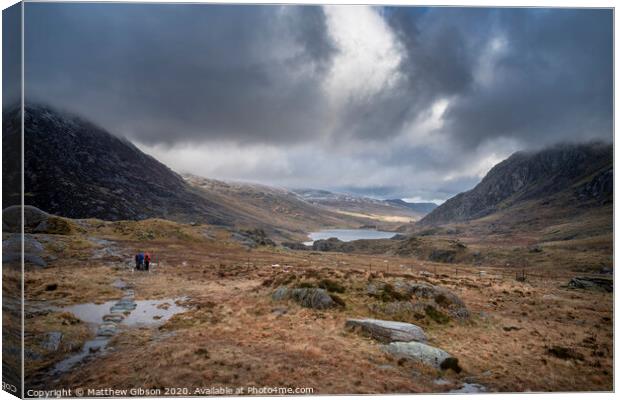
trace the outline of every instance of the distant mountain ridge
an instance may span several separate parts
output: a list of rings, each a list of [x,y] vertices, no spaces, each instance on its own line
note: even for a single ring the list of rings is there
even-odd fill
[[[416,212],[420,213],[427,214],[434,210],[438,205],[432,202],[408,202],[401,199],[389,199],[384,201],[391,204],[392,204],[409,208]]]
[[[506,210],[530,200],[544,200],[562,196],[571,206],[580,207],[596,206],[613,202],[613,148],[611,144],[597,143],[583,144],[563,144],[535,152],[517,152],[491,169],[479,184],[469,191],[461,193],[448,200],[415,224],[419,226],[440,225],[475,220],[492,214],[501,210]]]
[[[433,208],[437,206],[433,203],[409,203],[399,199],[395,200],[381,200],[363,196],[340,193],[319,189],[293,189],[294,192],[306,201],[326,207],[339,210],[343,212],[377,214],[388,214],[393,213],[405,217],[419,218],[428,213]]]

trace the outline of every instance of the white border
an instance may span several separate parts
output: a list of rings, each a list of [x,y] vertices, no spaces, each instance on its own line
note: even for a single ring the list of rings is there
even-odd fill
[[[592,0],[588,1],[578,0],[523,0],[519,1],[509,0],[479,0],[475,1],[469,0],[452,1],[448,0],[439,1],[429,0],[418,1],[406,0],[374,0],[366,2],[351,0],[325,1],[310,1],[302,2],[273,0],[269,1],[251,0],[244,0],[237,3],[252,4],[366,4],[413,6],[457,6],[480,7],[549,7],[572,8],[584,7],[593,8],[615,8],[616,2],[612,0]],[[613,393],[564,393],[556,392],[548,394],[529,394],[525,393],[509,394],[459,395],[464,399],[482,398],[491,400],[513,398],[539,398],[543,396],[547,399],[583,400],[584,395],[590,400],[609,399],[613,397]],[[619,37],[614,25],[614,165],[618,161],[618,150],[615,145],[615,141],[617,106],[615,100],[618,89],[615,85],[615,78],[617,65],[615,61],[616,48]],[[138,3],[201,3],[224,4],[236,3],[230,1],[209,1],[199,2],[195,1],[161,0],[150,0],[148,1],[132,1]],[[618,298],[614,293],[614,372],[618,355],[615,341],[618,324],[615,311],[618,310]],[[22,110],[24,101],[24,46],[23,35],[24,25],[22,4]],[[412,398],[413,395],[375,395],[374,398],[381,399],[399,399]],[[619,174],[614,174],[614,199],[618,197],[620,180]],[[15,0],[0,0],[0,4],[3,9],[15,4]],[[428,395],[415,395],[416,399],[429,399],[447,395]],[[16,398],[5,392],[0,390],[0,400]],[[359,399],[366,396],[336,396],[345,399]],[[614,228],[620,220],[620,216],[614,212]],[[614,231],[614,251],[620,242]],[[63,2],[94,2],[98,1],[64,0]],[[24,292],[23,269],[23,258],[22,261],[22,297]],[[23,304],[22,300],[22,344],[23,342]],[[27,0],[27,2],[45,2],[48,0]],[[614,373],[614,388],[616,388],[617,380],[616,374]],[[304,396],[292,396],[288,398],[302,399]],[[269,399],[281,399],[281,397],[263,397]],[[22,189],[23,185],[23,164],[22,166]],[[312,397],[337,397],[335,396],[316,396]],[[614,258],[614,271],[616,268],[616,263]],[[22,131],[23,129],[23,112],[22,114]],[[23,152],[23,135],[22,137],[22,154]],[[0,71],[1,69],[1,53],[0,55]],[[0,30],[0,40],[2,35]],[[22,362],[22,371],[24,366]]]

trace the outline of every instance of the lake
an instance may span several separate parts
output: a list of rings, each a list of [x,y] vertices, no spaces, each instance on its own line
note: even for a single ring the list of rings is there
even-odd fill
[[[312,240],[304,243],[306,245],[312,245],[314,241],[318,240],[327,239],[334,237],[342,241],[346,242],[361,239],[383,239],[390,238],[397,234],[396,232],[391,232],[368,229],[331,229],[308,233]]]

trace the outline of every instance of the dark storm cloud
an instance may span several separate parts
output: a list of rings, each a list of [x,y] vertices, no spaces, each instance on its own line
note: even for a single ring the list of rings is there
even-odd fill
[[[298,7],[210,6],[203,5],[27,4],[27,45],[26,64],[27,92],[31,98],[51,101],[89,116],[108,127],[148,143],[173,143],[218,138],[248,141],[296,141],[320,130],[318,115],[322,112],[319,81],[334,49],[329,41],[321,8]]]
[[[595,139],[612,140],[612,10],[441,8],[392,7],[367,9],[326,7],[109,4],[57,4],[27,3],[26,8],[26,99],[41,101],[82,114],[118,134],[129,136],[173,167],[197,173],[218,173],[215,177],[257,180],[297,187],[307,184],[389,197],[446,198],[475,184],[490,166],[515,150],[538,147],[557,142]],[[237,164],[220,155],[229,150],[240,159]],[[352,20],[342,16],[358,11]]]
[[[513,138],[533,147],[564,140],[581,140],[592,138],[612,139],[612,35],[613,23],[611,10],[515,9],[433,9],[423,15],[393,12],[388,19],[395,28],[406,48],[406,57],[401,67],[416,95],[416,105],[443,97],[453,99],[445,114],[446,125],[444,131],[469,148],[478,146],[486,140],[501,137]],[[484,84],[475,80],[476,73],[488,73],[490,82]],[[492,64],[488,72],[480,71],[486,56]],[[497,48],[494,55],[488,43],[496,39]]]

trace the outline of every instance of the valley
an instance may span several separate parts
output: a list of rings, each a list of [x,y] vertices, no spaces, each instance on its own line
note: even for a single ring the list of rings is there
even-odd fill
[[[28,239],[42,244],[46,268],[26,265],[26,303],[27,388],[48,389],[67,387],[159,389],[181,385],[191,391],[206,387],[228,388],[271,387],[312,388],[314,394],[345,393],[424,393],[458,390],[510,391],[611,390],[612,381],[612,294],[603,290],[571,288],[568,284],[574,276],[607,276],[594,267],[606,259],[592,256],[590,270],[580,270],[580,262],[568,263],[580,252],[573,242],[543,248],[542,255],[518,244],[487,245],[487,249],[501,254],[506,262],[517,264],[519,259],[527,258],[530,266],[517,268],[484,261],[482,266],[460,261],[434,262],[417,256],[379,255],[333,252],[295,251],[276,246],[248,247],[237,241],[229,230],[209,225],[196,226],[155,220],[110,222],[91,220],[66,220],[71,229],[69,234],[30,233]],[[60,308],[87,303],[101,304],[122,297],[126,288],[114,284],[124,281],[139,302],[159,302],[184,310],[165,321],[139,326],[119,324],[106,347],[92,351],[79,366],[58,375],[53,373],[53,366],[79,351],[85,342],[96,337],[95,327]],[[458,359],[461,371],[443,370],[384,351],[382,342],[344,327],[351,318],[371,318],[414,323],[424,330],[429,344],[445,350]],[[292,299],[276,300],[275,293],[281,288],[327,288],[324,292],[339,303],[322,309],[305,306]],[[426,285],[446,290],[461,301],[465,311],[457,312],[443,300],[406,295],[406,285]],[[158,260],[149,272],[133,271],[133,253],[147,250]],[[5,284],[15,280],[9,269],[4,269]],[[56,347],[50,344],[51,333],[60,338]],[[544,259],[565,260],[545,264]],[[516,279],[524,272],[524,280]]]
[[[244,395],[264,387],[297,388],[315,394],[335,394],[558,391],[609,391],[613,389],[613,163],[611,145],[596,143],[558,146],[532,153],[516,153],[494,167],[477,185],[439,205],[385,200],[315,189],[295,189],[177,174],[130,143],[84,121],[41,106],[29,106],[26,119],[29,163],[26,176],[24,305],[26,390],[47,390],[71,387],[140,389],[149,393],[182,385],[177,395],[200,394],[205,390],[241,390]],[[21,309],[19,299],[21,260],[21,207],[14,206],[3,209],[3,327],[7,335],[5,369],[19,368]],[[135,269],[134,255],[148,251],[154,263],[148,272]]]

